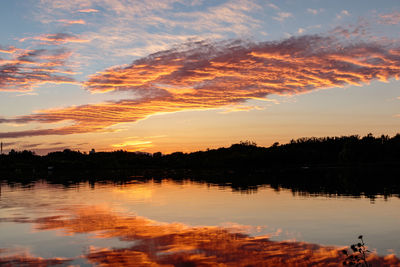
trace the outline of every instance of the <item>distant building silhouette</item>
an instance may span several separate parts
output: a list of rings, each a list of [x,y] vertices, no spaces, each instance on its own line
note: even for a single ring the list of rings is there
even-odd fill
[[[92,148],[90,152],[88,153],[91,155],[97,153],[94,151],[96,150]]]

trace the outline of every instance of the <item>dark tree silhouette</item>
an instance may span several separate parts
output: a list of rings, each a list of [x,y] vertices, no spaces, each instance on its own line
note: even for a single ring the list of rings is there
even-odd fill
[[[357,135],[336,137],[311,138],[300,138],[285,144],[274,143],[271,147],[261,147],[251,141],[242,141],[227,148],[209,149],[190,153],[176,152],[165,155],[159,152],[153,154],[128,152],[121,150],[109,152],[84,153],[67,149],[42,156],[36,155],[30,151],[19,151],[11,150],[8,155],[0,155],[0,179],[14,180],[47,178],[62,181],[71,177],[102,177],[106,179],[119,175],[118,179],[125,180],[132,176],[141,176],[153,178],[162,177],[170,177],[178,179],[189,178],[207,182],[222,184],[228,183],[234,188],[255,188],[260,185],[268,184],[275,188],[290,188],[295,192],[354,195],[366,195],[370,197],[380,194],[387,196],[400,194],[400,133],[392,137],[384,135],[377,137],[369,134],[363,137]],[[48,174],[49,166],[52,172]]]

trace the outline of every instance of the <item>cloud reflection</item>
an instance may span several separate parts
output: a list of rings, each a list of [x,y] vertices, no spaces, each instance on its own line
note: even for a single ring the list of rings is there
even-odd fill
[[[81,208],[68,210],[72,216],[56,216],[41,218],[34,221],[38,230],[63,230],[66,235],[82,233],[92,233],[97,238],[106,238],[117,237],[126,241],[135,241],[131,247],[119,249],[99,248],[90,250],[85,256],[90,263],[108,266],[120,265],[127,266],[160,266],[165,265],[212,266],[337,266],[342,262],[343,258],[338,248],[323,246],[301,242],[285,242],[272,241],[266,237],[251,237],[244,234],[231,232],[223,228],[217,227],[189,227],[185,225],[176,223],[170,224],[159,223],[145,218],[122,215],[99,207],[85,207]],[[367,260],[375,266],[400,266],[400,261],[391,255],[382,258],[372,253]]]

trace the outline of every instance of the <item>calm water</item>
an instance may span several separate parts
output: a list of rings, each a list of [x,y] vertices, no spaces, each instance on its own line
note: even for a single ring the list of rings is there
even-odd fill
[[[212,186],[188,181],[180,183],[168,180],[159,182],[148,182],[132,181],[124,185],[83,183],[67,187],[38,182],[28,186],[2,184],[0,200],[0,259],[12,259],[14,263],[27,259],[36,264],[46,261],[51,264],[62,263],[82,266],[120,261],[139,262],[153,262],[156,257],[159,263],[184,262],[188,256],[204,264],[222,255],[232,262],[247,261],[248,259],[230,259],[229,252],[251,247],[252,259],[256,260],[258,256],[265,261],[266,255],[253,256],[255,252],[279,244],[280,251],[289,251],[289,243],[297,245],[295,255],[302,255],[311,249],[317,249],[312,244],[320,245],[333,255],[330,246],[347,246],[357,241],[357,236],[362,233],[367,244],[381,256],[391,254],[400,255],[400,198],[394,197],[385,199],[379,197],[372,201],[367,198],[312,196],[297,195],[288,190],[277,191],[268,187],[263,187],[252,193],[233,192],[229,187]],[[222,247],[230,247],[222,251]]]

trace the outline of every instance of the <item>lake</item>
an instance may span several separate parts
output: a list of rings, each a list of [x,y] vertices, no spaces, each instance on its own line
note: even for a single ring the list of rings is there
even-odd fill
[[[378,196],[373,199],[362,196],[344,196],[297,193],[287,189],[274,189],[268,186],[260,186],[256,190],[238,191],[230,187],[183,180],[160,179],[147,181],[135,180],[119,184],[109,182],[95,183],[84,182],[67,185],[51,184],[44,181],[38,181],[23,185],[2,183],[0,199],[0,263],[18,265],[27,262],[34,265],[52,265],[56,264],[80,266],[128,264],[147,266],[167,265],[184,266],[212,266],[217,263],[231,265],[290,264],[291,260],[304,263],[325,266],[331,264],[335,266],[343,258],[337,250],[357,242],[357,237],[362,234],[369,249],[380,255],[370,260],[391,262],[400,266],[394,255],[400,256],[400,198]]]

